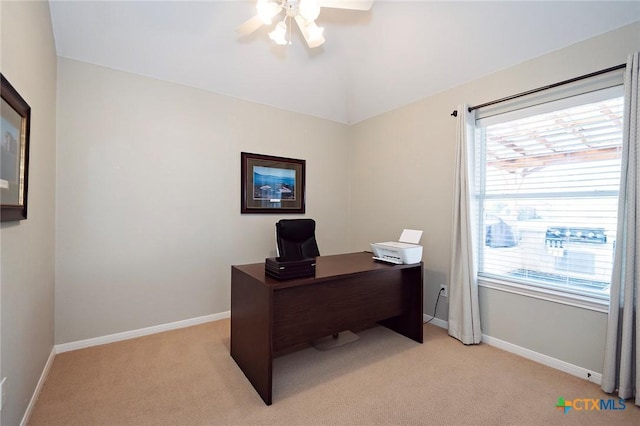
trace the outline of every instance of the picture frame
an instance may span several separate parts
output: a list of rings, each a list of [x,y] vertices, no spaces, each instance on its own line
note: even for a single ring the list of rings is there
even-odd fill
[[[262,214],[305,214],[305,175],[306,161],[304,160],[242,152],[241,157],[241,214],[257,213]]]
[[[28,184],[29,170],[29,155],[31,108],[4,76],[0,73],[1,86],[0,127],[0,222],[17,221],[27,219]]]

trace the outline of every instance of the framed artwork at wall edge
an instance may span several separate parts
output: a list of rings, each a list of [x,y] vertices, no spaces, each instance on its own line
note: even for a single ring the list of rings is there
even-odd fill
[[[31,108],[4,76],[0,74],[1,83],[0,132],[0,222],[23,220],[27,218],[27,195],[29,170],[29,145]]]
[[[303,160],[265,155],[241,152],[241,213],[268,213],[285,214],[289,213],[298,214],[305,213],[305,170],[306,162]]]

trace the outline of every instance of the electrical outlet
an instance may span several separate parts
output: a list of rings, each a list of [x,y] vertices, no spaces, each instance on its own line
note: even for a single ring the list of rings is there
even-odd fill
[[[441,292],[440,294],[444,297],[448,297],[448,286],[444,284],[440,285]]]

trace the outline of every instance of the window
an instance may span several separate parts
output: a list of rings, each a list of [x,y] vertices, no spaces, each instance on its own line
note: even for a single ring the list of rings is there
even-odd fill
[[[476,123],[476,162],[475,185],[478,208],[478,267],[479,279],[542,294],[607,302],[615,247],[618,195],[621,168],[623,93],[622,87],[618,86],[478,119]]]

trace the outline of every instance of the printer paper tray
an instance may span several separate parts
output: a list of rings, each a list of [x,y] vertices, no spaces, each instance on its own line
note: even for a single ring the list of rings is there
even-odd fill
[[[402,264],[404,263],[400,260],[396,260],[387,258],[383,258],[374,256],[373,257],[374,260],[386,263],[395,264]]]

